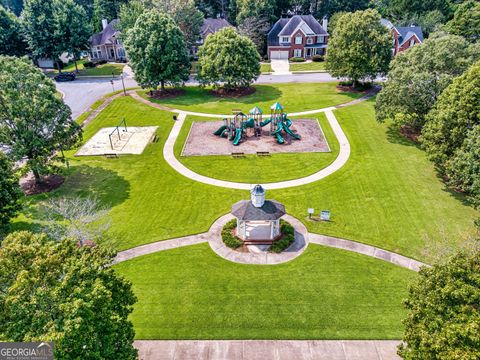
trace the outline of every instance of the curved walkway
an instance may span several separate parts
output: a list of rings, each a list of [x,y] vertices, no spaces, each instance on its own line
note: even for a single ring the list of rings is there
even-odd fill
[[[164,240],[132,248],[118,253],[114,261],[116,263],[133,259],[137,257],[166,250],[208,242],[213,251],[218,255],[230,261],[245,264],[272,265],[287,262],[295,258],[304,252],[309,243],[336,248],[361,254],[379,259],[413,271],[419,271],[422,266],[429,266],[429,265],[393,252],[372,246],[350,240],[321,235],[308,232],[304,225],[297,219],[289,215],[285,215],[284,218],[293,225],[303,241],[293,245],[283,253],[279,254],[240,253],[225,247],[221,239],[220,233],[226,223],[233,218],[231,214],[226,214],[215,221],[207,232],[168,240]]]

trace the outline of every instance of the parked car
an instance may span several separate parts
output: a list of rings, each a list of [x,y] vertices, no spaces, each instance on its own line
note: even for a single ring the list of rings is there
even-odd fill
[[[76,74],[72,72],[62,72],[64,73],[60,73],[53,78],[58,82],[74,81],[76,77]]]

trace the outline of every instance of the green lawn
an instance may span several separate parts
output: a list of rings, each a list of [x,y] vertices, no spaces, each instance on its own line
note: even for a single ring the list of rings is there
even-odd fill
[[[387,126],[375,123],[373,101],[335,111],[352,145],[352,156],[341,170],[319,182],[300,187],[268,192],[268,196],[284,203],[289,213],[305,221],[310,231],[357,240],[421,259],[426,259],[422,252],[426,245],[444,240],[454,244],[463,233],[473,228],[472,222],[479,214],[463,202],[463,198],[448,191],[437,177],[432,165],[426,158],[425,153],[410,143],[389,132]],[[210,186],[188,180],[175,171],[163,160],[162,153],[164,142],[173,124],[170,114],[137,102],[129,97],[114,100],[85,130],[85,140],[102,127],[116,125],[122,115],[130,125],[159,125],[158,142],[149,145],[142,155],[108,159],[101,157],[71,158],[71,174],[61,188],[52,194],[29,198],[26,202],[25,215],[19,218],[15,228],[28,227],[30,223],[39,221],[36,206],[39,200],[55,195],[96,195],[109,207],[112,220],[111,235],[116,239],[120,250],[154,241],[206,231],[216,218],[228,212],[234,202],[249,196],[247,191],[237,191]],[[304,220],[308,206],[317,210],[328,209],[332,211],[332,223],[315,223]],[[210,172],[221,173],[221,169],[238,166],[240,159],[221,159]],[[245,180],[258,168],[260,159],[254,159],[250,165],[248,157],[243,165]],[[272,172],[271,176],[280,176]]]
[[[326,62],[305,62],[303,63],[290,63],[290,71],[294,72],[301,71],[325,71]]]
[[[276,101],[280,102],[288,113],[316,109],[336,105],[350,101],[361,96],[361,94],[356,94],[336,91],[336,83],[322,83],[300,84],[293,84],[265,85],[255,85],[256,91],[254,94],[239,98],[220,98],[212,95],[208,88],[190,87],[185,87],[186,94],[172,99],[151,99],[151,101],[165,105],[174,108],[198,112],[224,114],[231,114],[232,109],[240,109],[247,113],[253,107],[257,105],[269,114],[269,107]],[[146,91],[139,91],[139,94],[147,98]]]
[[[271,65],[270,63],[262,63],[260,64],[261,70],[260,68],[262,74],[263,73],[268,73],[272,72]]]
[[[79,72],[78,76],[111,76],[112,74],[116,76],[121,74],[125,65],[125,64],[117,64],[110,63],[99,65],[94,68],[86,68],[82,65],[89,60],[85,59],[77,61],[77,64]],[[75,64],[72,62],[62,69],[62,71],[67,72],[71,72],[75,71]]]
[[[196,117],[188,117],[182,129],[175,145],[175,154],[180,161],[187,167],[194,171],[206,176],[224,180],[254,183],[265,183],[293,179],[309,175],[325,167],[332,162],[337,157],[339,148],[337,139],[333,133],[324,114],[320,114],[314,115],[319,121],[332,151],[327,153],[295,153],[273,154],[267,157],[259,157],[255,155],[248,155],[243,158],[233,158],[230,156],[198,156],[180,157],[181,152],[188,135],[192,122],[207,121],[212,119]],[[241,145],[238,150],[241,151]]]
[[[289,263],[272,266],[243,265],[229,262],[219,257],[210,250],[208,243],[151,254],[116,265],[116,270],[133,282],[133,289],[139,300],[131,317],[135,328],[137,339],[399,339],[402,334],[401,319],[406,315],[400,303],[407,293],[407,285],[415,276],[414,272],[368,257],[340,250],[311,245],[302,256]]]

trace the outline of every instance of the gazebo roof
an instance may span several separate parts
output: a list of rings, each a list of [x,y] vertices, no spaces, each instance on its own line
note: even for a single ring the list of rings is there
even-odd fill
[[[277,220],[285,214],[285,206],[282,204],[274,200],[266,200],[262,207],[255,207],[250,200],[243,200],[233,204],[231,213],[240,220],[247,221],[270,221]]]

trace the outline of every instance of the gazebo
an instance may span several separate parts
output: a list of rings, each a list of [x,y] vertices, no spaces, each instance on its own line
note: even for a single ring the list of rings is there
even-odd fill
[[[231,214],[237,218],[237,236],[244,241],[260,242],[265,243],[271,243],[281,236],[280,227],[280,218],[286,213],[284,205],[274,200],[265,200],[265,189],[260,185],[256,185],[251,191],[251,200],[243,200],[236,203],[232,206]]]

